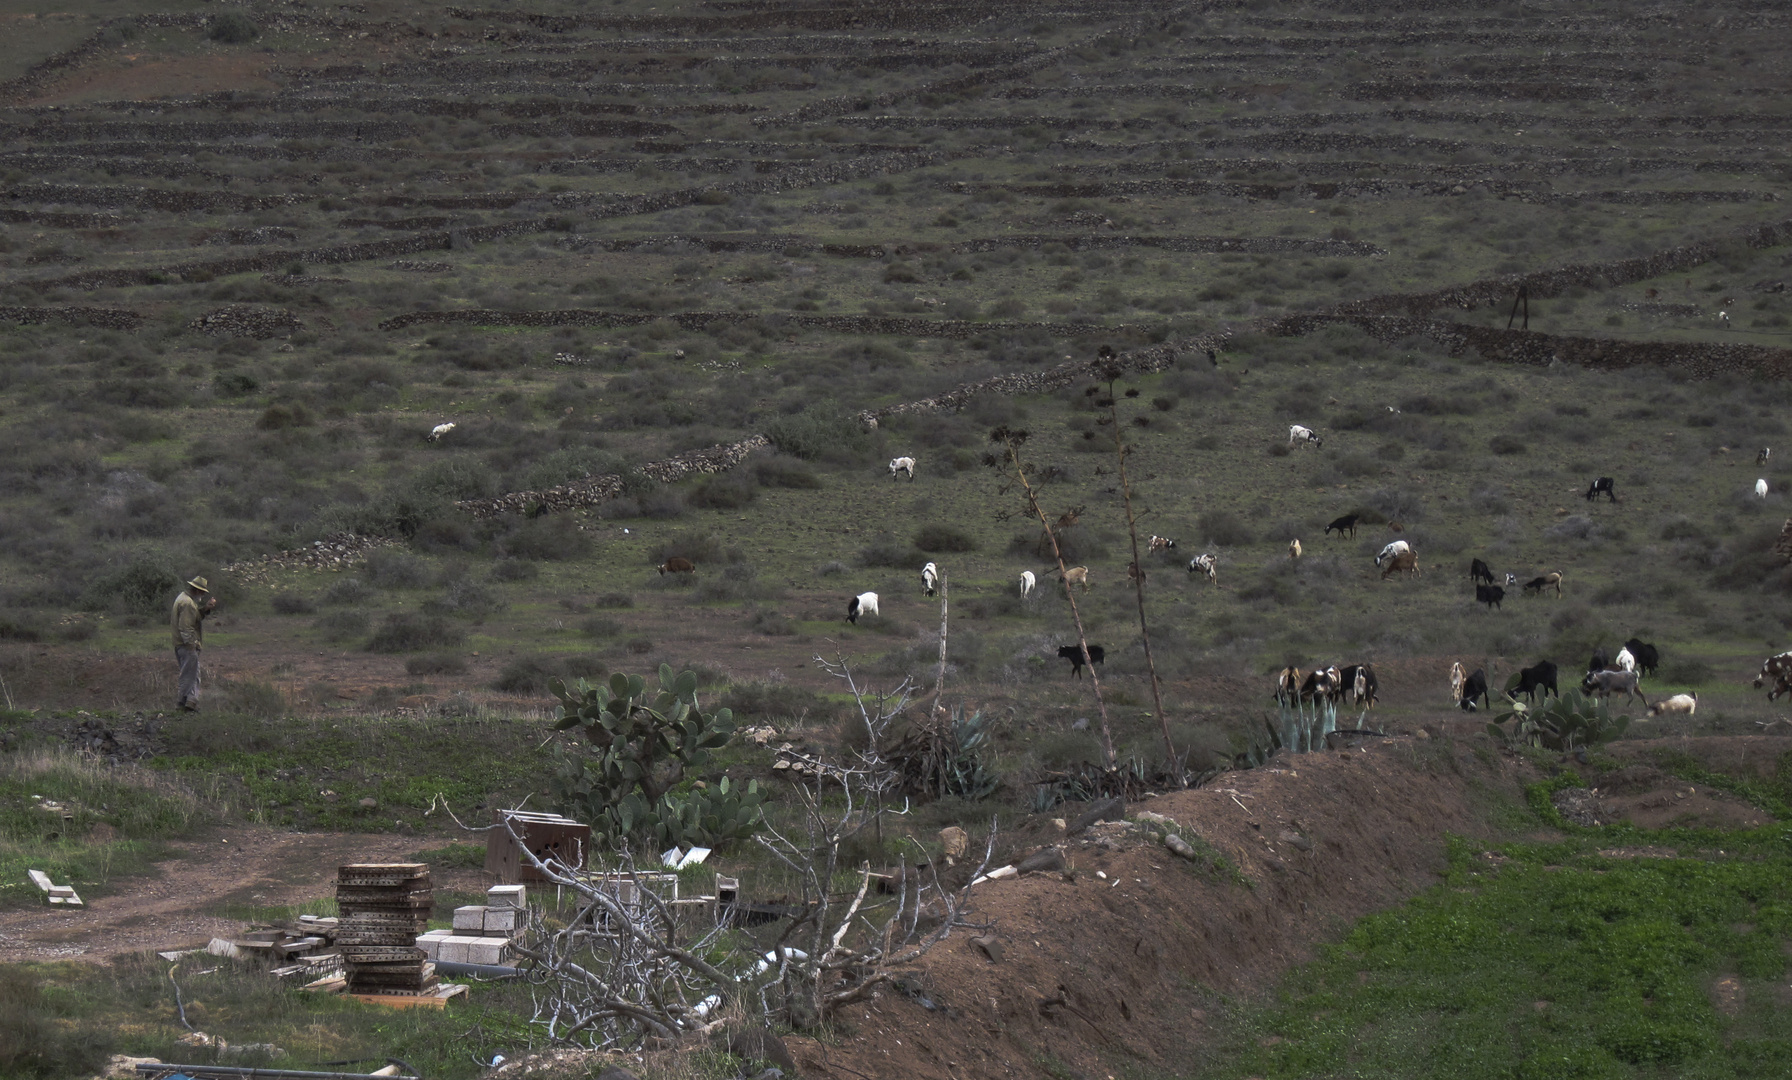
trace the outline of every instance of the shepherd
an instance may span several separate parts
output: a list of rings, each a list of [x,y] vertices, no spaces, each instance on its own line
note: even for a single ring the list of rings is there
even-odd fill
[[[200,576],[187,582],[185,588],[176,596],[171,613],[173,644],[178,667],[177,708],[182,711],[197,712],[200,692],[200,653],[202,646],[204,620],[217,606],[217,599],[209,594],[206,577]]]

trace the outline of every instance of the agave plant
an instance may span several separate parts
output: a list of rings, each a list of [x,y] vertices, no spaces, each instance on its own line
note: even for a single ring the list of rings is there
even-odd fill
[[[1612,717],[1608,701],[1588,697],[1571,688],[1553,701],[1545,698],[1542,704],[1532,705],[1512,699],[1510,710],[1494,718],[1488,725],[1488,732],[1501,740],[1561,751],[1602,743],[1618,737],[1626,730],[1631,718],[1627,715]],[[1504,725],[1513,722],[1509,730]]]

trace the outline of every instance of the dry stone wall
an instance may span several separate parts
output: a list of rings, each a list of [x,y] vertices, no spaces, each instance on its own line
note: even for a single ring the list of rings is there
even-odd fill
[[[493,499],[463,501],[456,504],[458,508],[480,519],[509,513],[538,513],[559,512],[593,506],[620,496],[625,489],[625,478],[616,474],[607,474],[544,490],[511,492]],[[661,483],[672,483],[698,474],[722,472],[733,468],[752,453],[770,448],[770,441],[763,436],[756,435],[734,443],[714,446],[639,466],[638,472]]]
[[[694,311],[657,314],[592,310],[500,311],[490,309],[436,312],[410,312],[380,322],[380,329],[395,330],[418,325],[471,325],[493,327],[542,327],[579,326],[599,328],[638,326],[661,320],[669,321],[686,330],[700,330],[718,323],[736,325],[760,322],[775,326],[850,334],[907,336],[964,339],[991,334],[1012,334],[1041,331],[1060,337],[1114,336],[1152,329],[1130,324],[1109,325],[1074,323],[1016,322],[990,322],[869,315],[815,315],[787,312]]]
[[[90,307],[32,307],[10,306],[0,308],[0,320],[24,325],[56,322],[74,326],[92,326],[126,331],[138,329],[145,323],[142,315],[130,311]]]

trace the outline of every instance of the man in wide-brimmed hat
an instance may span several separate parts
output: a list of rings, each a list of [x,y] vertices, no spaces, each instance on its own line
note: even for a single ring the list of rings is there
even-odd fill
[[[175,599],[172,610],[173,643],[179,669],[177,707],[184,711],[197,711],[200,688],[199,656],[202,647],[203,621],[216,606],[216,598],[210,595],[205,577],[201,576],[189,581]]]

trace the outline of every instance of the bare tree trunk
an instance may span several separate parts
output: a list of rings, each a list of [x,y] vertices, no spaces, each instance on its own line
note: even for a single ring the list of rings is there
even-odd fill
[[[940,577],[941,617],[938,668],[932,706],[929,713],[936,715],[942,711],[941,701],[947,661],[949,579],[943,573]]]
[[[1156,671],[1147,621],[1145,598],[1145,570],[1140,556],[1127,462],[1132,449],[1124,443],[1118,413],[1116,387],[1118,372],[1110,368],[1108,403],[1118,462],[1120,487],[1131,546],[1134,585],[1141,634],[1156,714],[1159,719],[1167,765],[1180,772],[1161,695],[1160,682]]]
[[[1025,494],[1030,511],[1041,524],[1050,543],[1072,613],[1084,664],[1089,670],[1095,696],[1107,768],[1113,769],[1117,763],[1110,723],[1096,669],[1088,650],[1087,636],[1070,584],[1066,578],[1067,568],[1057,536],[1038,501],[1037,492],[1027,479],[1025,466],[1018,453],[1018,443],[1025,438],[1024,433],[1015,433],[1003,428],[991,435],[1006,448],[1007,458]]]

